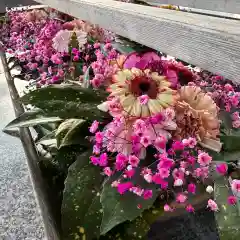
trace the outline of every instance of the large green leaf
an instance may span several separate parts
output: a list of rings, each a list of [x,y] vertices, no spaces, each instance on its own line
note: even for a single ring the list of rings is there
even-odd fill
[[[153,196],[151,199],[145,200],[143,198],[136,195],[130,192],[120,195],[115,188],[114,189],[111,185],[113,178],[111,178],[105,182],[101,196],[101,201],[103,208],[103,218],[101,226],[101,235],[105,234],[117,225],[124,222],[128,220],[131,221],[140,216],[143,211],[150,208],[153,204],[157,196],[157,192],[156,185],[150,184],[145,183],[145,189],[151,189],[153,192]],[[132,181],[139,184],[139,179],[137,179]],[[142,186],[142,184],[139,185]]]
[[[59,149],[60,148],[64,146],[77,144],[85,146],[90,146],[90,142],[86,138],[86,134],[89,133],[88,126],[88,125],[85,120],[79,119],[69,119],[60,124],[56,132],[57,145]]]
[[[221,142],[223,143],[223,147],[224,151],[230,152],[239,150],[240,148],[240,136],[234,135],[223,135],[225,136],[220,136]]]
[[[32,111],[28,111],[24,113],[15,119],[7,125],[4,129],[5,130],[6,130],[19,127],[28,127],[37,125],[45,123],[61,121],[62,120],[58,117],[52,117],[44,116],[44,114],[42,111],[38,110],[34,110]]]
[[[215,213],[215,217],[219,228],[220,235],[220,239],[223,240],[233,240],[240,239],[240,217],[238,211],[237,206],[233,205],[234,206],[227,204],[227,197],[231,194],[232,194],[228,187],[229,183],[227,178],[220,177],[222,178],[216,178],[214,182],[214,187],[215,201],[217,202],[219,209],[219,211]]]
[[[63,103],[62,107],[64,107],[64,103],[65,104],[69,102],[82,103],[95,103],[99,104],[102,101],[106,99],[107,93],[104,92],[99,90],[89,89],[83,88],[77,85],[67,84],[63,84],[59,85],[53,85],[43,88],[38,89],[27,94],[22,97],[21,100],[24,104],[29,104],[33,105],[42,109],[42,102],[46,101],[47,102],[55,101],[59,101]]]
[[[70,166],[67,178],[65,182],[65,187],[63,195],[62,212],[62,222],[63,236],[65,240],[80,239],[89,239],[98,238],[100,234],[100,226],[102,218],[102,214],[100,200],[100,193],[102,181],[102,177],[100,171],[100,169],[96,167],[89,163],[90,151],[79,156],[78,160]]]

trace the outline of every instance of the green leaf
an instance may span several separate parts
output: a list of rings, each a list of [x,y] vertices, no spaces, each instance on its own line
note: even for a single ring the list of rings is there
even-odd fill
[[[103,91],[96,90],[83,88],[77,85],[67,84],[62,84],[60,85],[53,85],[43,88],[38,89],[27,94],[22,97],[21,100],[24,104],[30,104],[42,109],[42,103],[45,102],[58,101],[62,103],[63,108],[65,104],[69,102],[74,102],[79,104],[82,103],[95,103],[99,104],[102,101],[107,97],[107,94]]]
[[[79,156],[78,160],[70,166],[67,178],[65,182],[65,188],[63,193],[62,214],[62,222],[63,236],[65,240],[80,239],[89,239],[98,238],[100,234],[100,226],[102,218],[102,214],[100,200],[100,193],[102,181],[102,177],[100,171],[100,169],[96,167],[89,163],[90,151]]]
[[[86,133],[89,133],[88,126],[86,123],[86,121],[81,119],[69,119],[60,124],[57,130],[56,135],[57,143],[57,147],[60,148],[64,146],[77,144],[85,146],[90,146],[90,144],[89,140],[86,139]]]
[[[44,114],[48,116],[56,116],[64,119],[75,118],[79,118],[87,120],[104,119],[108,114],[100,111],[97,107],[100,104],[101,100],[105,99],[106,93],[98,90],[98,91],[88,88],[88,89],[75,85],[71,85],[68,84],[64,85],[56,85],[36,90],[28,94],[23,96],[21,100],[26,104],[30,104],[43,110]]]
[[[43,112],[42,111],[34,110],[33,111],[29,111],[24,113],[15,119],[7,125],[4,129],[6,130],[19,127],[28,127],[37,125],[45,123],[61,121],[62,120],[58,117],[49,117],[43,116]]]
[[[234,135],[223,135],[225,136],[220,136],[220,139],[223,144],[223,147],[224,151],[230,152],[239,150],[240,148],[240,136]]]
[[[128,54],[134,52],[135,52],[135,50],[129,43],[129,45],[125,43],[125,44],[118,43],[116,42],[117,43],[112,43],[113,48],[115,49],[122,54]]]
[[[78,156],[82,153],[86,151],[86,149],[84,148],[82,148],[78,145],[68,145],[70,146],[65,146],[57,150],[57,152],[54,161],[57,162],[57,163],[61,169],[65,172],[67,171],[69,166],[75,162]]]
[[[153,190],[153,196],[151,199],[145,200],[143,198],[136,195],[130,192],[128,192],[122,195],[119,194],[116,189],[111,186],[113,180],[111,177],[104,185],[103,190],[101,196],[101,201],[103,208],[103,217],[101,227],[101,235],[105,234],[117,225],[124,222],[128,220],[131,221],[138,217],[145,209],[149,209],[153,204],[157,196],[156,185],[152,184],[145,184],[149,187],[144,188]],[[138,183],[138,180],[134,181]]]
[[[50,140],[54,139],[56,143],[56,137],[55,139],[56,131],[58,130],[54,130],[54,131],[48,133],[37,141],[36,144],[40,144],[45,142],[46,140]]]
[[[219,178],[215,179],[214,184],[214,188],[215,200],[218,205],[219,209],[219,211],[215,213],[215,217],[219,228],[220,235],[220,239],[223,240],[233,240],[240,239],[240,227],[239,223],[240,221],[240,217],[238,213],[238,210],[236,205],[231,205],[227,204],[227,199],[230,193],[232,195],[231,191],[228,189],[229,183],[227,178]]]

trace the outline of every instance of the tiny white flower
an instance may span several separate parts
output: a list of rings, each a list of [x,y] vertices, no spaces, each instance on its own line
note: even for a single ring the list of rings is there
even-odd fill
[[[183,180],[181,179],[176,179],[174,182],[174,186],[182,186],[183,184]]]
[[[208,187],[207,185],[206,192],[208,192],[210,194],[214,191],[213,187],[209,185]]]

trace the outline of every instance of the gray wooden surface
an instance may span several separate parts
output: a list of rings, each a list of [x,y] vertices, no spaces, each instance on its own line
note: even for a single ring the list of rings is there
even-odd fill
[[[160,5],[161,4],[171,4],[181,6],[194,8],[205,9],[215,11],[225,12],[236,13],[240,14],[240,0],[147,0],[147,2]]]
[[[88,20],[112,31],[118,34],[140,43],[168,54],[212,72],[220,74],[236,82],[240,82],[240,21],[234,20],[224,19],[196,14],[175,11],[150,7],[127,3],[118,2],[110,0],[36,0],[38,2],[84,20]]]

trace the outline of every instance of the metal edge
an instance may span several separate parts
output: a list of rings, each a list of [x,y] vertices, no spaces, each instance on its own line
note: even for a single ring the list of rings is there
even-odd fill
[[[49,198],[47,192],[45,188],[46,184],[41,174],[41,171],[38,164],[38,160],[39,160],[37,151],[31,134],[29,128],[19,128],[19,134],[24,150],[27,160],[28,167],[30,174],[31,180],[33,184],[34,193],[36,197],[37,203],[38,203],[43,220],[46,235],[47,239],[52,240],[60,240],[60,231],[57,226],[55,219],[54,221],[53,213],[52,209],[49,203]],[[15,113],[16,116],[18,116],[24,112],[24,109],[22,105],[18,100],[19,96],[12,77],[8,66],[6,57],[4,52],[0,50],[0,58],[1,58],[7,83],[9,90]]]

